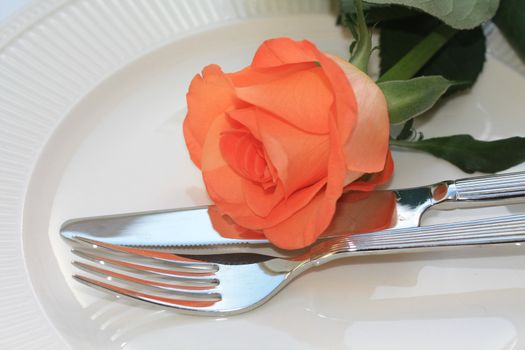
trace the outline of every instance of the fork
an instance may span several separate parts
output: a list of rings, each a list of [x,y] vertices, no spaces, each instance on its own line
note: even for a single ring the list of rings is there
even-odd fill
[[[305,254],[291,258],[278,258],[268,257],[263,261],[233,265],[204,261],[188,255],[180,256],[166,252],[120,246],[80,237],[76,237],[77,246],[71,250],[75,255],[94,264],[73,260],[73,265],[92,276],[77,274],[73,276],[79,282],[104,291],[163,306],[174,308],[184,313],[199,315],[220,316],[236,314],[256,308],[267,301],[288,283],[307,269],[338,259],[361,255],[413,252],[443,248],[525,242],[525,214],[498,218],[377,232],[341,237],[313,245]],[[98,279],[93,276],[103,277]]]

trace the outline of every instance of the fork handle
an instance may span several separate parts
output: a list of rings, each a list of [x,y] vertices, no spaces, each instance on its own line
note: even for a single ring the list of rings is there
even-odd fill
[[[312,259],[314,263],[319,264],[347,256],[381,254],[430,250],[441,247],[477,246],[507,243],[520,243],[525,242],[525,215],[515,215],[503,217],[448,224],[444,224],[402,229],[391,230],[355,235],[333,239],[316,245],[312,249]]]
[[[443,209],[453,209],[466,206],[482,206],[494,204],[507,204],[525,201],[525,171],[502,174],[490,175],[456,180],[448,183],[448,188],[443,186],[443,196],[445,196],[442,201],[437,207]],[[438,186],[434,191],[440,191]],[[439,197],[439,193],[433,192],[437,194]]]

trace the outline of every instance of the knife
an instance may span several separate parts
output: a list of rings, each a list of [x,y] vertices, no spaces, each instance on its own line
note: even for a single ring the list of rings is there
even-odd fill
[[[352,194],[344,194],[338,204],[338,209],[331,225],[322,235],[320,239],[353,233],[361,233],[387,229],[393,229],[419,226],[423,214],[430,208],[442,210],[470,207],[478,207],[525,202],[525,171],[461,179],[453,181],[444,181],[431,185],[405,189],[376,191],[368,192],[363,200],[357,202]],[[276,249],[264,238],[225,238],[214,229],[208,213],[214,206],[202,206],[170,210],[76,219],[65,222],[59,232],[64,238],[73,239],[77,236],[119,245],[167,249],[187,249],[188,254],[204,253],[213,247],[213,253],[228,252],[255,252],[254,248],[263,253],[268,247],[273,255]],[[360,215],[383,216],[376,225],[372,219],[359,224]]]

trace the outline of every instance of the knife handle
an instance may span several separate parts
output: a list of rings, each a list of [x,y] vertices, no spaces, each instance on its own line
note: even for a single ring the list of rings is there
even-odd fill
[[[438,204],[435,209],[454,209],[468,207],[479,207],[493,205],[502,205],[525,202],[525,171],[517,172],[476,177],[461,179],[436,185],[434,192],[434,204]]]
[[[517,172],[469,178],[457,180],[455,181],[455,185],[457,200],[464,201],[474,201],[495,200],[499,200],[525,196],[525,171]]]
[[[439,248],[446,248],[466,246],[478,246],[511,243],[520,244],[525,242],[525,215],[510,216],[447,224],[442,224],[420,227],[381,231],[371,233],[359,234],[334,239],[317,244],[311,250],[311,261],[319,265],[335,259],[360,255],[386,254],[408,252],[430,251]]]

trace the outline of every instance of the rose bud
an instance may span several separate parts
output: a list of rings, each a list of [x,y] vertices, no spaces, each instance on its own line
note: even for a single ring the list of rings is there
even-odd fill
[[[348,62],[321,52],[309,41],[294,41],[285,37],[265,41],[258,49],[251,64],[242,70],[234,73],[223,73],[218,65],[209,65],[192,80],[187,96],[188,110],[184,125],[184,135],[192,161],[201,169],[206,189],[218,212],[242,229],[263,234],[274,244],[285,249],[297,249],[311,244],[329,225],[335,213],[337,201],[346,190],[369,191],[391,178],[393,166],[388,146],[389,136],[389,119],[385,97],[372,79]]]

